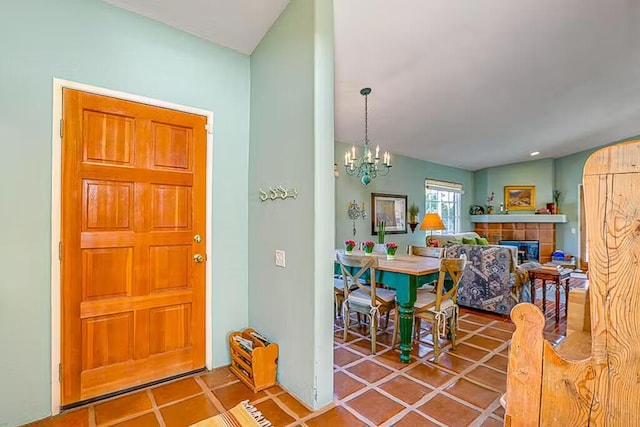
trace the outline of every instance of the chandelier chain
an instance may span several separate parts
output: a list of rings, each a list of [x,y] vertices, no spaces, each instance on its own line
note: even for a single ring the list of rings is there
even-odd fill
[[[364,141],[365,145],[368,145],[369,140],[368,139],[368,94],[365,94],[365,137]]]

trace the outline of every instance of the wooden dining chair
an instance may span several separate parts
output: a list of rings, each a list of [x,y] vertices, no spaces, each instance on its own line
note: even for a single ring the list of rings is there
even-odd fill
[[[442,258],[443,254],[443,248],[439,248],[423,246],[408,245],[407,250],[408,255],[419,256],[433,258]],[[431,282],[423,284],[420,289],[427,289],[434,292],[437,284],[437,280],[434,280]]]
[[[408,256],[409,255],[422,256],[427,257],[438,258],[442,258],[443,252],[443,248],[428,247],[424,246],[409,245],[407,249]]]
[[[333,279],[334,293],[334,319],[338,317],[342,311],[342,305],[344,301],[344,291],[345,281],[342,275],[335,275]],[[352,291],[357,289],[357,285],[352,283],[348,277],[347,281],[349,285],[349,290]],[[360,278],[360,282],[365,285],[367,284],[364,278]]]
[[[336,257],[341,269],[343,280],[343,299],[342,314],[344,325],[344,338],[346,342],[349,327],[351,311],[367,316],[369,320],[369,333],[371,337],[371,353],[376,354],[376,346],[377,328],[379,324],[380,314],[387,314],[395,308],[395,291],[387,289],[377,288],[375,278],[378,265],[378,257],[350,255],[338,252]],[[360,280],[368,271],[370,284],[365,286]],[[349,283],[353,283],[358,287],[354,290],[350,291]],[[384,328],[388,327],[388,317]]]
[[[418,339],[422,319],[432,324],[431,328],[434,347],[434,362],[437,363],[441,350],[439,338],[446,336],[446,327],[448,323],[452,348],[455,348],[458,314],[457,298],[458,288],[467,260],[463,258],[442,258],[440,264],[440,270],[435,292],[428,289],[418,289],[416,301],[414,305],[414,337]],[[397,309],[394,316],[394,327],[392,343],[394,349],[398,334],[399,318]],[[449,290],[444,290],[445,277],[448,274],[453,284]]]

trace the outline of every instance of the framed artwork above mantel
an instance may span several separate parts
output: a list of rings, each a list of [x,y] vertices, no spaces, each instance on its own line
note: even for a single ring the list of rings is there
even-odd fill
[[[407,234],[407,195],[399,195],[376,193],[372,193],[371,198],[371,216],[372,224],[372,235],[378,235],[378,221],[385,221],[385,226],[384,230],[385,234]]]
[[[535,186],[504,186],[505,195],[504,198],[505,207],[508,211],[521,210],[535,210]]]

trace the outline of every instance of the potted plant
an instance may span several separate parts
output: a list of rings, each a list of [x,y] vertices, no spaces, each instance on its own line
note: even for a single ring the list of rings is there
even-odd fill
[[[553,212],[551,213],[560,214],[559,203],[559,199],[561,195],[561,192],[558,190],[553,190],[553,197],[555,205],[555,212]]]
[[[383,221],[379,221],[377,222],[378,232],[378,242],[379,244],[383,244],[384,243],[385,233],[385,222]]]
[[[373,251],[375,244],[373,241],[366,241],[364,244],[365,256],[371,256],[373,255]]]
[[[352,252],[355,246],[355,241],[351,240],[346,240],[345,243],[345,253],[348,254],[352,254]]]
[[[392,242],[388,242],[385,246],[386,246],[387,259],[391,260],[396,258],[395,257],[395,256],[398,246],[396,243]]]
[[[494,208],[492,204],[493,201],[496,193],[492,192],[491,193],[487,198],[487,214],[493,214]]]
[[[408,209],[409,221],[409,225],[413,234],[418,224],[418,220],[419,206],[414,203],[412,203]]]

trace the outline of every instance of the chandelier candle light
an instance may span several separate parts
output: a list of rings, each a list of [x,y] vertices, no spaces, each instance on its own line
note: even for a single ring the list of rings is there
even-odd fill
[[[364,147],[362,157],[357,158],[355,145],[349,150],[345,152],[345,169],[347,174],[353,177],[360,178],[363,185],[367,185],[379,175],[384,177],[389,173],[391,166],[391,157],[389,153],[385,151],[381,160],[380,157],[380,146],[376,147],[374,156],[369,146],[368,131],[368,96],[371,92],[371,88],[363,88],[359,93],[365,97],[365,126]]]

